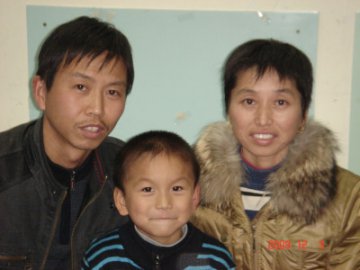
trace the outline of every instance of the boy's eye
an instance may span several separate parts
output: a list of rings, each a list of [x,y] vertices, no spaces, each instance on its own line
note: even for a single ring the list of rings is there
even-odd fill
[[[281,106],[287,105],[285,104],[288,103],[284,100],[277,100],[277,104]]]
[[[141,189],[141,191],[146,192],[151,192],[152,190],[152,188],[150,187],[145,187]]]
[[[173,189],[173,191],[182,191],[184,188],[181,186],[175,186],[171,189]]]

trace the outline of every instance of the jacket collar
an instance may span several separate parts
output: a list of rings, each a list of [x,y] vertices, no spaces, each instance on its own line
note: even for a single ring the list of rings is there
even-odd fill
[[[281,168],[269,176],[266,188],[273,195],[270,202],[272,215],[283,214],[294,220],[312,223],[320,215],[322,210],[331,200],[335,193],[336,188],[335,175],[336,166],[335,153],[338,149],[337,143],[333,134],[330,130],[315,121],[309,120],[303,132],[298,134],[290,146],[288,154]],[[226,208],[232,204],[231,200],[239,193],[239,186],[245,181],[244,172],[240,162],[241,157],[238,152],[240,146],[234,136],[229,124],[225,122],[217,122],[204,128],[195,146],[195,151],[199,159],[202,169],[201,182],[202,192],[202,203],[217,208]]]
[[[46,181],[51,183],[56,189],[64,190],[64,188],[53,176],[53,174],[49,165],[47,155],[46,157],[43,141],[43,117],[36,120],[31,122],[30,122],[25,130],[24,143],[25,155],[27,163],[33,175],[38,175],[39,179],[43,179],[45,176]],[[101,144],[98,149],[94,150],[94,161],[91,163],[95,165],[95,170],[98,181],[94,181],[91,186],[94,191],[98,190],[100,186],[104,184],[107,176],[107,168],[102,167],[102,155]]]

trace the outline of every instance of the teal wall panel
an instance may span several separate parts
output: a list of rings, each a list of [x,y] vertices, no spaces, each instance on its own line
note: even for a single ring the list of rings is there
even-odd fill
[[[177,132],[191,143],[195,141],[201,127],[210,122],[223,119],[221,87],[221,70],[223,62],[232,49],[241,43],[254,38],[274,38],[289,42],[303,50],[315,65],[317,43],[318,13],[270,13],[230,11],[193,11],[159,10],[101,9],[35,6],[27,6],[27,18],[29,65],[30,74],[34,73],[37,49],[46,35],[59,24],[81,15],[97,16],[114,24],[129,38],[133,48],[135,67],[135,83],[132,92],[128,98],[125,113],[111,135],[124,139],[143,131],[151,129],[163,129]],[[39,113],[31,103],[30,114],[31,118],[37,117]]]

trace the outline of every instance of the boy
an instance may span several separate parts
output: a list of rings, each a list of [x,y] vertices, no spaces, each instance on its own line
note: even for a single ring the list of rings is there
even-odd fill
[[[170,270],[183,269],[235,269],[231,255],[220,242],[204,234],[188,222],[191,215],[195,210],[200,200],[200,195],[198,182],[199,174],[199,166],[191,148],[185,141],[176,134],[164,131],[149,131],[136,136],[129,140],[122,149],[116,160],[116,171],[114,197],[116,207],[121,215],[129,215],[130,221],[116,230],[94,241],[87,251],[82,263],[82,269],[166,269]]]
[[[113,159],[123,144],[120,140],[107,137],[124,111],[126,98],[132,87],[134,76],[131,48],[127,38],[111,25],[94,18],[80,17],[59,26],[50,33],[40,49],[38,60],[38,69],[33,80],[33,93],[35,101],[43,115],[38,119],[11,129],[0,134],[0,269],[44,269],[57,270],[79,269],[82,256],[91,239],[124,223],[126,219],[115,215],[112,198],[113,187],[107,179],[112,176]]]

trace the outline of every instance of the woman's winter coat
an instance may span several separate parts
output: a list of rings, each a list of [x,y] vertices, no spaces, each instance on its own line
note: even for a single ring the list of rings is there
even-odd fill
[[[222,241],[233,254],[238,269],[265,270],[269,269],[284,270],[328,269],[337,270],[351,270],[360,269],[360,177],[336,165],[335,156],[337,144],[332,132],[318,123],[309,120],[304,131],[298,134],[289,147],[288,154],[281,167],[269,176],[266,186],[267,191],[271,192],[271,199],[260,211],[253,221],[249,221],[244,209],[240,189],[240,185],[246,181],[239,151],[240,146],[234,136],[229,123],[223,122],[214,123],[205,128],[195,146],[195,150],[201,165],[201,175],[202,201],[192,221],[202,230]]]

